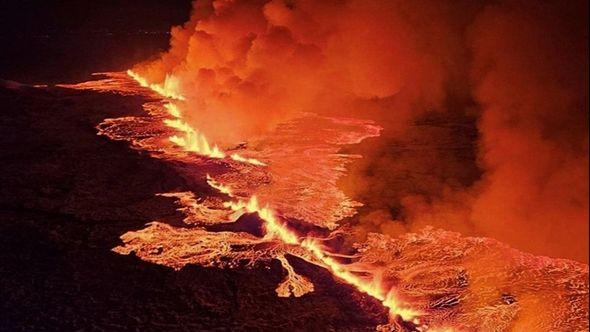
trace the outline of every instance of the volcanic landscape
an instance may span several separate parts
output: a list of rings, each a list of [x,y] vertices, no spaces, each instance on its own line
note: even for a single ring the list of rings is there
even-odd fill
[[[588,93],[587,36],[570,32],[589,20],[576,5],[507,3],[464,5],[472,20],[458,20],[455,6],[426,1],[418,6],[378,2],[234,1],[195,1],[188,22],[171,30],[169,49],[133,64],[101,66],[90,75],[63,73],[45,81],[10,71],[0,85],[2,163],[0,167],[0,258],[0,331],[19,331],[588,331]],[[449,29],[427,42],[414,15],[434,17],[431,29]],[[567,56],[554,48],[562,30],[572,34],[561,46],[571,48]],[[468,32],[474,46],[468,53],[454,37]],[[520,38],[537,40],[539,29],[550,42],[521,43]],[[516,28],[510,22],[524,12],[525,28]],[[493,54],[504,47],[513,50],[508,60]],[[431,42],[445,50],[431,58]],[[474,68],[448,64],[468,59]],[[514,69],[530,62],[537,71]],[[548,56],[538,60],[527,47]],[[549,27],[538,25],[546,19],[557,23]],[[363,31],[355,22],[371,22]],[[560,18],[578,13],[570,22]]]

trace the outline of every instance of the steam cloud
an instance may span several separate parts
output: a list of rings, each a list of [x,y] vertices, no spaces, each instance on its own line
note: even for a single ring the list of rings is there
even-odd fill
[[[588,262],[588,15],[587,1],[343,1],[226,1],[196,1],[190,21],[173,29],[170,50],[153,61],[140,64],[134,69],[153,82],[163,82],[168,74],[177,78],[186,100],[189,120],[215,142],[228,143],[244,140],[271,129],[276,123],[302,112],[372,117],[385,127],[383,138],[360,145],[365,159],[354,165],[350,175],[342,184],[347,191],[368,205],[358,217],[357,234],[373,231],[395,234],[431,225],[475,235],[490,236],[527,251]],[[478,140],[472,155],[454,157],[443,151],[418,158],[400,159],[391,142],[414,139],[416,121],[437,116],[466,124],[460,135],[468,143]],[[406,187],[397,184],[396,170],[411,169],[431,175]],[[421,134],[431,143],[445,138],[434,130]]]

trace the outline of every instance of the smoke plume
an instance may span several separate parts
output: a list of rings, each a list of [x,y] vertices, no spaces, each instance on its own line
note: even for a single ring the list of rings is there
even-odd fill
[[[340,114],[350,112],[356,99],[381,99],[399,94],[395,109],[390,108],[383,111],[385,117],[406,121],[414,111],[440,104],[445,97],[444,83],[463,73],[460,69],[461,51],[457,23],[444,17],[448,13],[460,23],[464,16],[451,5],[434,2],[419,2],[415,3],[374,1],[213,1],[196,1],[191,19],[182,27],[173,28],[170,49],[157,60],[139,65],[134,69],[152,82],[164,82],[167,76],[176,78],[188,101],[186,107],[193,123],[216,141],[244,139],[269,129],[279,121],[301,112],[336,112]],[[429,11],[417,10],[420,6],[425,7]]]
[[[340,182],[346,192],[367,205],[360,212],[355,230],[360,237],[370,231],[398,234],[431,225],[472,235],[490,236],[530,252],[588,261],[588,34],[587,1],[371,1],[349,0],[317,1],[294,0],[252,1],[195,1],[191,19],[184,26],[173,28],[170,49],[155,60],[138,65],[133,69],[157,84],[173,78],[186,98],[182,108],[191,123],[216,143],[233,144],[268,131],[279,122],[303,112],[371,118],[385,127],[381,138],[366,141],[355,148],[366,157],[351,166],[351,174]]]
[[[475,89],[473,93],[482,109],[478,125],[480,133],[480,163],[486,173],[475,189],[477,195],[472,207],[472,219],[483,232],[513,243],[529,251],[588,261],[588,34],[587,1],[581,5],[574,2],[532,3],[522,1],[487,8],[480,16],[474,28],[472,39],[474,62],[472,72]]]

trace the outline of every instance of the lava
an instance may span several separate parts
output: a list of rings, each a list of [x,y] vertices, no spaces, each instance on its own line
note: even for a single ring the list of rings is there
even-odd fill
[[[379,330],[396,330],[526,330],[540,326],[545,330],[560,330],[564,325],[578,331],[587,328],[588,266],[570,261],[538,257],[520,252],[492,239],[465,237],[449,231],[428,229],[394,238],[381,234],[369,233],[367,240],[341,252],[330,242],[340,234],[346,234],[346,228],[332,223],[355,209],[340,192],[332,189],[347,160],[357,157],[338,153],[338,143],[349,144],[379,133],[379,127],[352,119],[327,119],[315,117],[310,121],[292,121],[280,126],[278,130],[260,144],[249,142],[227,150],[243,149],[248,154],[265,161],[265,166],[236,160],[227,152],[224,158],[213,158],[172,146],[168,139],[179,131],[165,124],[164,119],[183,121],[182,102],[155,96],[152,90],[141,90],[133,80],[115,73],[102,80],[67,87],[147,96],[153,99],[143,105],[149,116],[107,119],[98,127],[99,133],[112,139],[130,141],[132,147],[150,152],[152,156],[172,161],[184,177],[200,180],[220,194],[185,191],[158,194],[176,200],[187,226],[177,227],[155,220],[139,230],[129,231],[120,236],[123,244],[112,249],[119,254],[134,254],[140,259],[179,270],[188,264],[224,268],[251,267],[277,259],[286,274],[275,290],[278,297],[303,296],[315,290],[312,280],[297,273],[288,259],[295,257],[325,269],[336,279],[379,301],[390,313],[390,323]],[[247,227],[233,228],[244,214],[256,214],[261,229],[253,233]],[[310,231],[309,225],[323,229],[323,236]]]
[[[1,124],[8,130],[2,142],[8,153],[1,172],[7,235],[0,239],[7,244],[8,287],[7,326],[38,328],[137,325],[136,329],[181,326],[201,330],[232,329],[257,330],[377,330],[382,332],[465,331],[587,331],[589,326],[588,205],[588,1],[413,1],[194,0],[189,20],[170,29],[168,49],[129,68],[131,58],[108,61],[91,51],[73,67],[35,65],[36,72],[0,79],[0,97],[7,111]],[[139,6],[149,19],[91,21],[91,31],[66,31],[67,39],[40,38],[30,26],[15,35],[34,37],[56,50],[29,55],[58,56],[88,46],[87,33],[108,43],[139,41],[141,48],[126,47],[136,58],[165,40],[150,35],[171,22],[155,21],[150,6]],[[23,85],[12,78],[33,82],[46,75],[67,80],[87,74],[87,65],[126,71],[98,73],[88,83]],[[118,27],[94,28],[115,22]]]
[[[331,256],[314,237],[301,237],[276,217],[276,213],[266,205],[261,207],[256,196],[251,196],[250,199],[226,202],[226,206],[235,211],[243,211],[249,213],[255,213],[263,220],[266,233],[265,237],[278,240],[286,244],[299,246],[307,250],[312,258],[307,261],[327,268],[334,276],[382,302],[390,311],[391,317],[399,316],[405,321],[413,321],[417,324],[418,312],[409,308],[405,305],[401,305],[393,290],[384,290],[378,280],[367,281],[348,270],[346,265],[340,263]],[[165,124],[184,133],[185,137],[171,136],[170,140],[190,152],[196,152],[214,158],[224,158],[225,154],[219,150],[218,146],[211,147],[203,135],[198,132],[180,118],[180,111],[170,103],[166,107],[171,114],[177,118],[173,120],[165,119]],[[140,76],[129,70],[128,74],[142,86],[150,88],[164,97],[181,96],[177,92],[166,90],[172,86],[166,84],[162,85],[149,84]],[[212,187],[227,195],[232,195],[231,188],[216,181],[207,174],[207,183]],[[231,158],[237,161],[250,163],[256,165],[266,165],[254,159],[244,158],[234,153]],[[287,264],[284,257],[280,259],[283,266]],[[294,294],[302,294],[301,289]],[[284,290],[279,293],[284,295]]]
[[[240,162],[249,163],[255,165],[262,166],[266,166],[266,164],[265,163],[254,158],[247,158],[240,155],[236,153],[234,153],[230,155],[230,158],[236,161]]]
[[[209,174],[206,175],[207,179],[207,183],[213,188],[219,191],[220,192],[225,194],[231,197],[233,196],[232,193],[231,188],[215,181]]]
[[[168,102],[164,106],[173,119],[164,119],[164,124],[179,131],[183,136],[174,135],[169,137],[170,141],[188,151],[200,154],[213,158],[224,158],[225,154],[220,150],[218,146],[210,144],[204,135],[196,130],[183,120],[181,112],[178,106],[172,102]],[[173,100],[185,101],[185,97],[179,92],[178,81],[174,76],[167,75],[164,84],[160,84],[148,83],[147,80],[131,70],[127,70],[127,74],[135,80],[141,86],[152,90],[163,97]]]
[[[420,313],[399,304],[394,292],[390,290],[384,292],[378,279],[368,282],[348,270],[346,265],[340,263],[332,257],[330,252],[325,250],[318,240],[312,237],[301,237],[294,231],[289,229],[286,224],[280,222],[273,211],[267,206],[261,206],[255,195],[247,201],[228,202],[227,206],[236,211],[240,210],[244,210],[249,213],[257,213],[259,217],[265,221],[266,235],[288,244],[297,245],[307,250],[311,254],[313,259],[308,261],[311,263],[318,264],[330,270],[334,276],[355,287],[360,291],[369,295],[381,301],[389,309],[392,316],[398,315],[404,320],[408,321],[416,318]],[[221,187],[214,185],[225,193],[232,193],[228,187]],[[209,183],[216,183],[212,179]]]
[[[179,91],[179,80],[172,75],[167,75],[165,79],[163,84],[148,83],[147,80],[131,70],[128,70],[127,73],[130,76],[136,81],[143,87],[148,88],[154,91],[164,97],[177,100],[185,100],[185,98]]]
[[[169,138],[171,142],[183,148],[187,151],[194,152],[213,158],[224,158],[225,154],[216,146],[211,146],[203,134],[198,132],[186,123],[179,119],[170,120],[165,118],[164,123],[168,126],[178,130],[183,133],[183,136],[174,135]]]
[[[216,145],[210,144],[208,140],[203,133],[198,131],[182,119],[182,114],[178,105],[173,102],[173,100],[184,101],[185,97],[179,92],[178,80],[173,75],[167,75],[163,84],[148,83],[147,80],[131,70],[127,70],[127,74],[143,87],[148,88],[165,98],[170,99],[164,106],[173,119],[164,119],[164,124],[179,131],[182,135],[181,136],[175,135],[168,137],[171,142],[183,148],[185,151],[197,153],[212,158],[225,158],[227,155]],[[244,157],[236,153],[233,153],[228,156],[233,160],[260,166],[265,166],[265,163],[256,159]]]
[[[314,290],[314,285],[306,278],[300,275],[296,274],[292,267],[284,256],[277,256],[277,258],[281,263],[282,267],[287,271],[287,275],[285,278],[277,288],[276,290],[278,297],[288,297],[291,295],[298,297],[302,296]]]

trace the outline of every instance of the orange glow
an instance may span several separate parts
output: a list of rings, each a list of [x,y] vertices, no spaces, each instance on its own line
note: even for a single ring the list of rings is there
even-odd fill
[[[382,302],[384,306],[388,308],[392,317],[399,316],[406,321],[414,320],[420,313],[408,308],[400,303],[396,298],[394,292],[390,290],[384,291],[379,278],[374,278],[374,280],[366,280],[356,275],[348,269],[346,265],[340,263],[332,257],[330,253],[324,249],[317,239],[310,237],[300,237],[284,223],[279,220],[272,209],[267,206],[261,206],[256,196],[253,196],[247,201],[240,200],[232,202],[226,202],[225,205],[235,211],[243,210],[249,213],[257,213],[260,218],[265,221],[266,237],[277,239],[286,244],[295,245],[307,250],[310,255],[311,253],[312,260],[307,260],[311,263],[317,264],[331,271],[333,275],[345,282],[353,286],[360,291],[369,295],[377,299]],[[221,186],[216,182],[212,178],[208,177],[208,184],[214,183],[214,188],[221,188],[220,191],[229,190],[229,188]]]
[[[311,292],[314,290],[314,285],[306,278],[296,273],[293,268],[288,262],[286,258],[282,255],[276,257],[281,263],[282,267],[287,271],[287,275],[283,281],[279,285],[276,290],[278,297],[289,297],[292,293],[295,297],[299,297]]]
[[[236,161],[253,164],[254,165],[262,166],[266,166],[266,164],[256,159],[252,158],[246,158],[236,153],[234,153],[230,155],[230,158]]]
[[[164,122],[167,126],[178,130],[183,133],[183,136],[179,136],[175,135],[168,138],[170,141],[188,151],[193,152],[213,158],[224,158],[225,154],[215,145],[211,146],[204,135],[198,132],[184,121],[180,119],[169,120],[171,119],[165,119]]]
[[[182,136],[174,135],[168,138],[171,142],[181,147],[186,151],[195,153],[213,158],[225,158],[226,154],[216,145],[210,144],[205,135],[194,128],[182,119],[182,114],[178,106],[174,102],[169,102],[163,105],[170,115],[176,119],[164,119],[164,124],[181,132]],[[171,75],[167,75],[164,84],[158,84],[150,83],[144,78],[131,70],[127,70],[127,74],[137,82],[141,86],[150,89],[163,97],[175,100],[185,101],[185,99],[179,90],[179,83],[178,79]],[[265,166],[265,163],[253,158],[247,158],[235,153],[229,156],[233,160],[258,166]]]
[[[216,181],[208,174],[206,175],[207,181],[207,183],[213,188],[217,190],[222,193],[226,194],[231,197],[233,196],[232,193],[231,188],[228,186],[223,185],[220,183]]]
[[[162,144],[167,135],[162,118],[162,114],[178,126],[184,121],[173,114],[176,105],[185,106],[179,102],[167,107],[170,100],[151,101],[142,105],[149,116],[107,119],[97,127],[100,135],[131,142],[133,148],[156,152],[154,157],[189,163],[196,169],[183,168],[188,176],[198,175],[200,165],[212,166],[219,175],[206,177],[208,185],[233,198],[202,192],[181,191],[158,194],[176,199],[177,210],[186,216],[182,221],[190,227],[178,227],[155,221],[143,229],[126,232],[121,237],[123,244],[112,250],[126,255],[133,253],[142,260],[178,269],[190,264],[223,268],[253,267],[257,264],[278,260],[286,273],[275,290],[278,296],[300,296],[313,291],[313,284],[290,265],[290,258],[295,257],[324,268],[342,283],[346,283],[380,301],[393,317],[389,324],[379,326],[379,330],[394,330],[402,318],[417,331],[462,331],[499,329],[534,330],[541,326],[543,330],[561,330],[566,319],[572,330],[587,330],[588,265],[566,260],[537,257],[518,251],[490,238],[466,237],[457,233],[428,228],[418,233],[413,232],[393,238],[385,234],[369,232],[366,240],[354,243],[355,252],[338,252],[326,242],[340,234],[346,239],[350,235],[346,226],[331,228],[324,217],[312,209],[330,210],[326,202],[333,197],[340,202],[347,201],[345,196],[333,196],[326,184],[336,180],[329,175],[344,168],[338,159],[330,159],[326,168],[322,154],[334,154],[337,150],[326,149],[319,153],[312,153],[324,139],[336,137],[341,142],[358,142],[357,126],[338,127],[320,140],[309,140],[321,128],[329,128],[329,123],[318,125],[321,119],[317,117],[303,123],[304,133],[293,122],[262,144],[254,142],[269,163],[269,167],[256,168],[232,161],[229,154],[222,163],[178,153],[167,144]],[[126,74],[111,73],[105,79],[72,85],[67,88],[114,92],[120,94],[153,97],[150,91],[139,88]],[[236,222],[246,212],[259,214],[264,236],[242,231],[209,231],[202,226]],[[327,236],[315,237],[290,227],[289,220],[296,220],[334,231]],[[280,160],[286,151],[294,151],[286,160]],[[298,146],[297,137],[303,137],[305,145]],[[271,143],[274,149],[265,150],[264,146]],[[304,175],[291,177],[293,170]],[[538,312],[553,312],[549,317]]]
[[[399,316],[405,321],[409,321],[414,320],[414,323],[419,323],[417,317],[420,313],[403,305],[397,300],[393,291],[384,291],[381,282],[378,278],[368,281],[363,279],[349,271],[346,266],[338,262],[334,259],[326,252],[322,248],[313,238],[306,238],[299,244],[308,250],[326,266],[334,275],[347,283],[352,285],[360,291],[365,293],[381,301],[385,307],[389,309],[391,317]]]
[[[175,76],[171,75],[167,75],[163,84],[148,83],[147,80],[131,70],[127,70],[127,74],[140,84],[143,87],[148,88],[154,91],[160,95],[172,99],[181,100],[185,100],[185,97],[180,93],[179,88],[179,80]]]
[[[249,213],[256,213],[264,222],[266,233],[265,237],[278,240],[289,245],[295,245],[307,250],[311,257],[311,263],[318,264],[331,271],[334,276],[353,286],[360,291],[369,295],[379,300],[389,309],[391,317],[399,316],[406,321],[415,320],[419,313],[400,304],[391,290],[384,290],[379,279],[365,280],[347,269],[347,266],[332,258],[329,252],[325,251],[316,238],[308,237],[302,238],[277,218],[273,210],[267,205],[261,207],[256,196],[251,196],[247,201],[241,200],[226,202],[225,206],[235,211],[242,210]],[[181,113],[176,105],[172,103],[165,104],[167,111],[176,119],[165,119],[164,124],[183,133],[182,137],[175,135],[169,138],[169,140],[187,151],[194,152],[213,158],[223,158],[227,156],[215,145],[211,146],[206,137],[181,119]],[[164,85],[150,84],[143,78],[129,69],[127,73],[143,87],[147,87],[164,97],[183,100],[182,96],[176,91],[173,77],[167,76]],[[230,188],[216,181],[207,174],[207,183],[213,188],[232,197]],[[230,155],[231,160],[262,166],[264,163],[252,158],[246,158],[235,153]],[[278,295],[286,295],[285,290],[281,290]]]
[[[189,22],[172,30],[169,50],[127,71],[82,84],[60,86],[113,92],[145,98],[144,114],[106,120],[98,126],[99,134],[131,143],[131,147],[170,162],[171,178],[164,187],[173,186],[175,192],[163,193],[168,205],[173,198],[185,224],[171,218],[122,234],[123,244],[114,251],[176,269],[192,264],[225,268],[269,267],[272,286],[279,297],[302,297],[318,288],[332,301],[348,290],[355,308],[367,310],[372,323],[390,321],[377,329],[392,331],[552,331],[588,329],[588,266],[557,257],[588,262],[588,74],[586,17],[573,15],[588,11],[553,0],[538,6],[511,0],[494,3],[439,1],[238,1],[196,1]],[[518,250],[549,256],[537,257]]]
[[[172,103],[168,103],[164,105],[170,115],[176,118],[181,118],[181,114],[180,111],[176,105]]]

